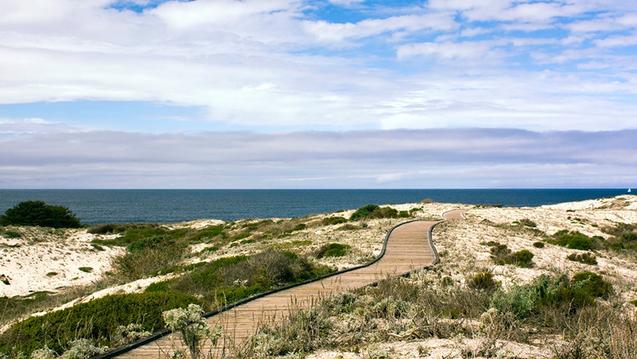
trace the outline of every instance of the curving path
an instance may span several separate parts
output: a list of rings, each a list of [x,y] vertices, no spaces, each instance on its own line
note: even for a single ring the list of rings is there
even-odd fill
[[[385,251],[379,259],[371,264],[313,282],[294,287],[255,299],[208,318],[210,326],[220,324],[226,337],[220,340],[216,348],[209,348],[218,353],[234,345],[239,345],[254,333],[260,324],[281,322],[292,311],[310,306],[321,298],[334,293],[360,288],[379,281],[389,276],[399,276],[437,263],[438,259],[431,237],[434,226],[441,222],[427,221],[414,221],[401,224],[395,227],[388,233],[385,245]],[[168,357],[175,347],[180,347],[179,338],[174,334],[170,334],[118,355],[122,358],[151,358]],[[463,219],[463,212],[458,209],[443,213],[444,220]]]

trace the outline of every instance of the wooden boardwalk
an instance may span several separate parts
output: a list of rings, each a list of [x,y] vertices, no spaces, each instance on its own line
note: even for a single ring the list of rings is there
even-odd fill
[[[303,285],[291,288],[256,299],[208,318],[210,326],[221,325],[225,336],[212,351],[219,355],[226,348],[241,344],[254,333],[261,323],[280,323],[291,311],[309,307],[318,300],[331,294],[363,287],[388,277],[403,275],[414,270],[429,266],[436,263],[437,255],[429,236],[434,225],[439,222],[427,221],[415,221],[402,224],[394,228],[388,235],[384,256],[374,264]],[[180,348],[182,344],[176,334],[171,334],[122,354],[118,357],[125,358],[167,358],[175,348]],[[464,216],[461,211],[455,210],[442,214],[446,220],[460,219]]]

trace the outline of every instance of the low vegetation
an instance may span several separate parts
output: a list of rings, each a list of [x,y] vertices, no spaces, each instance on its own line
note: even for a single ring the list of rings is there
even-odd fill
[[[122,235],[114,239],[106,240],[93,240],[92,244],[99,246],[125,246],[127,250],[125,255],[115,258],[113,262],[114,275],[126,281],[130,281],[150,276],[171,272],[178,269],[178,265],[189,253],[188,247],[193,244],[204,242],[208,243],[227,242],[228,238],[223,226],[212,226],[197,230],[188,228],[172,229],[156,225],[130,225],[122,227],[114,227],[107,229],[116,231],[123,230]]]
[[[324,225],[333,225],[345,223],[348,221],[346,218],[338,216],[334,216],[330,217],[326,217],[321,220],[321,223]]]
[[[467,280],[467,285],[470,289],[482,291],[493,291],[500,287],[500,283],[495,280],[492,271],[483,270],[477,272],[470,276]],[[445,287],[449,285],[449,283],[445,283]]]
[[[20,238],[23,236],[19,232],[11,230],[4,230],[0,228],[0,236],[5,237],[3,238],[13,239]]]
[[[165,310],[186,306],[191,303],[200,303],[199,298],[178,292],[144,293],[108,296],[62,310],[52,312],[42,316],[32,317],[16,324],[0,335],[0,351],[17,357],[19,353],[28,355],[34,350],[46,347],[58,353],[63,352],[71,347],[74,340],[81,338],[90,340],[95,344],[108,346],[114,341],[113,336],[119,326],[134,323],[140,325],[145,330],[150,332],[164,327],[161,314]]]
[[[530,251],[525,249],[515,252],[513,252],[505,245],[493,242],[491,242],[486,244],[491,246],[491,257],[494,263],[499,265],[503,265],[510,264],[525,268],[529,268],[533,266],[533,262],[532,260],[534,256]]]
[[[334,243],[328,243],[319,248],[319,250],[315,253],[316,258],[337,257],[341,257],[347,255],[351,250],[351,246],[346,244]]]
[[[576,231],[561,230],[554,234],[551,238],[547,240],[549,243],[557,245],[571,249],[588,250],[598,249],[602,247],[603,238],[599,237],[590,237]]]
[[[7,225],[26,226],[36,226],[58,228],[76,228],[81,227],[80,221],[73,212],[66,207],[48,204],[42,201],[24,201],[9,209],[0,217],[0,225],[7,226]]]
[[[612,227],[608,227],[603,229],[604,232],[613,236],[607,240],[607,247],[616,251],[629,252],[633,254],[637,252],[637,224],[632,224],[620,223]]]
[[[554,234],[547,242],[557,245],[572,249],[587,250],[609,250],[617,252],[630,254],[634,256],[637,254],[637,224],[618,223],[615,226],[602,228],[602,231],[611,236],[607,239],[597,236],[589,237],[579,232],[562,230]]]
[[[625,358],[621,353],[634,353],[637,348],[634,338],[637,333],[637,321],[630,319],[626,321],[606,306],[596,305],[597,298],[608,298],[612,292],[611,285],[595,273],[581,272],[570,278],[566,275],[542,276],[530,284],[509,289],[499,289],[489,272],[483,271],[471,277],[478,278],[474,283],[489,283],[463,287],[452,282],[442,285],[425,281],[416,281],[394,278],[383,281],[376,286],[337,295],[310,309],[296,313],[280,326],[264,326],[245,346],[235,349],[234,357],[241,358],[268,357],[291,355],[301,356],[320,350],[358,351],[375,343],[393,342],[397,340],[416,341],[431,338],[445,339],[482,337],[487,338],[480,350],[495,353],[497,340],[511,340],[530,341],[534,336],[547,334],[564,335],[570,345],[580,342],[574,338],[589,338],[594,332],[607,333],[609,326],[616,328],[611,345],[579,347],[587,358],[591,350],[606,350],[605,354],[594,357]],[[556,352],[565,353],[573,347],[557,347]],[[611,344],[611,336],[598,337],[606,344]],[[480,321],[480,328],[467,324],[471,321]],[[480,356],[476,353],[466,353],[466,357]],[[580,323],[589,324],[584,328]]]
[[[301,282],[322,276],[333,271],[331,268],[314,264],[307,259],[290,252],[271,250],[251,256],[240,256],[224,258],[208,263],[197,265],[188,272],[178,278],[153,284],[146,289],[147,292],[158,292],[171,293],[178,292],[194,295],[203,299],[205,310],[212,310],[224,305],[230,303],[283,286]]]
[[[514,224],[517,224],[523,226],[532,228],[536,228],[537,226],[537,224],[533,221],[529,219],[525,218],[514,222]]]
[[[568,261],[569,260],[578,262],[591,265],[597,265],[597,263],[596,256],[589,253],[584,253],[580,254],[576,253],[572,253],[567,256]]]
[[[381,207],[377,205],[369,204],[358,209],[351,215],[350,220],[357,221],[367,219],[393,218],[408,217],[409,213],[405,211],[400,212],[394,208],[388,207]]]

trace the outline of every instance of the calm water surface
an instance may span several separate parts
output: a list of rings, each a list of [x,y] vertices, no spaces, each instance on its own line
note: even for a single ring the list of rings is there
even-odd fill
[[[499,189],[401,190],[0,190],[0,213],[24,200],[40,200],[69,207],[86,223],[169,222],[206,218],[233,220],[242,218],[293,217],[359,207],[366,204],[390,204],[414,202],[427,198],[442,202],[477,204],[501,204],[505,206],[530,206],[614,196],[626,193],[626,189]]]

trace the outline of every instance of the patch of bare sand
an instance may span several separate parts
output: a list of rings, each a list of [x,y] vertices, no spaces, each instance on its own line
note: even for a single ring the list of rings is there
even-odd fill
[[[41,291],[55,292],[67,287],[86,285],[98,280],[103,274],[111,268],[110,262],[113,257],[123,253],[122,248],[96,247],[89,242],[97,236],[88,233],[84,230],[52,230],[28,227],[15,228],[23,237],[15,239],[8,239],[0,236],[0,274],[7,276],[10,284],[0,283],[0,296],[22,296]]]
[[[361,349],[359,353],[334,351],[320,351],[307,356],[307,359],[356,359],[379,358],[383,357],[412,359],[421,358],[462,358],[466,357],[477,358],[544,358],[552,357],[551,350],[546,346],[535,345],[506,341],[498,341],[490,343],[483,339],[472,339],[462,338],[448,339],[430,338],[430,339],[407,342],[403,341],[375,344]]]

